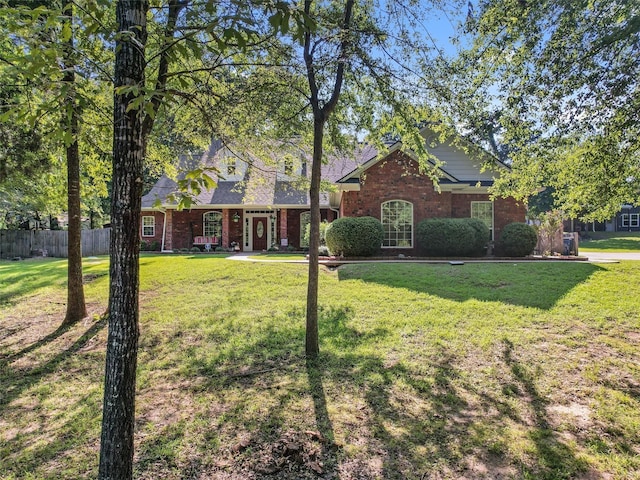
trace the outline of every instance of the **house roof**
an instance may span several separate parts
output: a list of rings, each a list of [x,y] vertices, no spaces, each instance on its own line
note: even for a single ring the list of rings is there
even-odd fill
[[[293,164],[288,167],[297,170],[294,175],[285,170],[282,158],[277,162],[270,162],[259,156],[240,154],[225,146],[219,141],[213,141],[208,150],[200,157],[186,156],[179,158],[181,170],[190,170],[201,167],[213,167],[218,173],[214,175],[217,185],[212,190],[204,191],[197,195],[195,205],[191,208],[276,207],[306,207],[310,204],[308,190],[308,181],[310,174],[311,156],[298,148],[292,150],[290,145],[283,145],[273,149],[272,156],[288,157]],[[431,162],[439,176],[441,189],[460,192],[480,186],[486,188],[492,184],[497,171],[481,169],[489,157],[500,168],[508,168],[487,154],[473,157],[452,142],[444,142],[429,148],[429,152],[441,163]],[[332,183],[340,189],[357,189],[362,173],[401,148],[402,144],[396,141],[381,155],[373,145],[361,144],[350,154],[330,156],[322,166],[322,179]],[[153,209],[156,202],[166,207],[170,206],[168,196],[177,190],[177,182],[164,175],[142,199],[142,209]],[[329,208],[332,195],[328,192],[322,192],[320,202],[321,206]],[[422,133],[426,139],[430,134],[430,130],[426,127]],[[404,152],[412,158],[417,157],[410,152]]]
[[[206,153],[194,162],[192,157],[180,158],[180,170],[187,170],[205,167],[217,169],[218,173],[213,175],[217,184],[215,188],[202,192],[196,196],[196,205],[191,208],[206,207],[249,207],[308,206],[310,203],[308,191],[308,179],[310,175],[311,156],[296,150],[297,172],[292,175],[286,174],[283,165],[269,162],[257,156],[247,158],[224,147],[221,142],[214,141]],[[364,145],[351,154],[330,156],[327,162],[322,165],[322,179],[334,183],[357,167],[372,156],[376,156],[377,152],[372,146]],[[165,207],[171,205],[167,197],[177,191],[177,182],[164,174],[142,199],[142,209],[153,209],[157,201]],[[329,192],[321,192],[320,204],[325,207],[330,206]],[[227,169],[230,161],[234,164],[238,174],[230,175]],[[184,179],[184,172],[177,177]]]
[[[434,167],[441,183],[480,184],[485,187],[493,184],[494,177],[499,174],[498,169],[508,169],[509,167],[495,157],[484,150],[480,150],[468,141],[460,137],[461,143],[474,147],[478,153],[472,156],[466,152],[451,139],[444,142],[439,142],[434,146],[429,147],[429,153],[438,160],[438,164],[433,160],[428,160],[429,164]],[[379,155],[375,154],[360,166],[339,179],[337,183],[348,183],[359,178],[361,173],[402,148],[402,142],[398,141],[390,145],[385,155]],[[424,127],[421,132],[426,141],[436,136],[429,127]],[[411,151],[403,152],[416,161],[418,157]],[[488,164],[496,167],[493,168],[482,168]]]

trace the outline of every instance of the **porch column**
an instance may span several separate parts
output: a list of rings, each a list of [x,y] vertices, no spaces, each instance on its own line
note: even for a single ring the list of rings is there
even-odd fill
[[[282,239],[287,239],[288,242],[287,223],[287,209],[283,208],[281,209],[280,210],[280,227],[279,232],[280,232],[279,236],[281,240],[281,246],[282,244]]]
[[[173,214],[173,210],[168,208],[165,212],[164,218],[166,223],[165,226],[165,236],[164,249],[169,251],[173,249],[172,244],[172,236]]]
[[[222,248],[229,248],[229,243],[230,215],[230,209],[222,209]]]

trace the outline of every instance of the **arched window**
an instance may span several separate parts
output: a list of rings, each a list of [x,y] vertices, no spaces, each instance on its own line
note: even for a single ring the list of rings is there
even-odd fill
[[[309,237],[307,234],[308,226],[310,225],[310,221],[311,213],[309,212],[304,212],[300,214],[300,247],[309,247]]]
[[[384,230],[383,247],[404,248],[411,248],[413,245],[413,207],[412,203],[400,200],[385,201],[381,206],[381,220]]]
[[[205,213],[203,217],[203,235],[209,237],[208,236],[221,238],[222,234],[222,213],[213,211]]]

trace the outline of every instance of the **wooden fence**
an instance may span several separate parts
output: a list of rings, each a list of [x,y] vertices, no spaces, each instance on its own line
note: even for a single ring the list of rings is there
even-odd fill
[[[68,254],[68,232],[57,230],[0,230],[0,258],[5,258],[39,256],[44,256],[66,258]],[[109,253],[110,233],[110,228],[91,230],[82,230],[81,234],[82,256],[104,255]]]

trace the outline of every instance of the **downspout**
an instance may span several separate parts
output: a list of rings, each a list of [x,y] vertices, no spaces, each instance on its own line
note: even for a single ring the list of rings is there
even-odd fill
[[[336,219],[340,218],[340,213],[338,209],[336,209],[329,207],[329,211],[330,210],[336,213]]]
[[[166,210],[160,210],[160,211],[163,215],[163,228],[161,246],[161,253],[166,251],[165,250],[165,246],[166,226]]]

